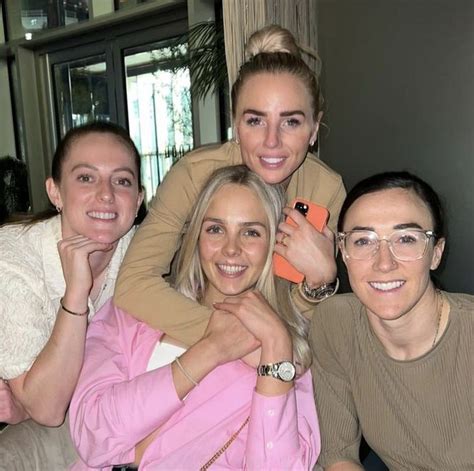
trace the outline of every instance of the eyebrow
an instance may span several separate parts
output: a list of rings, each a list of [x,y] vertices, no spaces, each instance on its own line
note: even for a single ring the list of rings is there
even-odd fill
[[[99,171],[100,170],[96,167],[92,165],[83,163],[82,163],[75,165],[72,169],[72,171],[74,171],[81,168],[87,168],[95,171]],[[113,173],[115,173],[123,171],[130,173],[133,177],[136,177],[135,172],[129,167],[120,167],[113,169]]]
[[[305,117],[305,113],[301,110],[290,110],[288,111],[284,111],[280,113],[281,118],[282,117],[286,117],[296,115],[300,115],[304,117]],[[250,109],[245,109],[242,114],[252,114],[264,117],[268,115],[266,114],[268,113],[253,109],[248,108]]]
[[[266,229],[267,227],[265,224],[258,221],[247,221],[249,222],[244,222],[239,224],[244,227],[256,226],[260,226]],[[203,219],[203,222],[213,222],[223,224],[225,224],[224,220],[217,218],[207,217]]]
[[[411,229],[415,228],[418,229],[424,229],[418,223],[412,222],[408,222],[410,223],[404,223],[398,224],[393,227],[394,230]],[[353,231],[371,231],[376,232],[375,228],[371,226],[356,226],[351,229]]]

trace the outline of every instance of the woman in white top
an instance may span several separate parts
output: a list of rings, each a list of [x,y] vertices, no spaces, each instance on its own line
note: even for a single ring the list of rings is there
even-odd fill
[[[59,214],[40,217],[25,223],[5,226],[0,229],[0,322],[2,326],[2,341],[0,345],[0,376],[3,380],[0,391],[0,421],[16,424],[30,418],[39,424],[50,426],[62,425],[82,364],[87,321],[112,294],[119,265],[133,233],[131,229],[143,198],[140,177],[140,156],[127,132],[118,126],[110,123],[92,123],[69,131],[58,146],[53,159],[51,177],[46,180],[46,189],[50,200]],[[0,447],[0,459],[4,464],[9,433],[19,433],[8,429],[1,434]]]

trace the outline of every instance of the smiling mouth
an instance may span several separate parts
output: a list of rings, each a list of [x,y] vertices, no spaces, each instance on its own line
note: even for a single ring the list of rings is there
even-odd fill
[[[285,157],[274,157],[260,156],[260,160],[264,163],[264,165],[272,167],[273,166],[277,167],[281,165],[286,159]]]
[[[238,276],[242,273],[247,269],[247,266],[240,265],[218,264],[217,265],[217,269],[218,267],[219,271],[228,276]]]
[[[106,212],[92,211],[87,213],[88,216],[94,219],[107,220],[112,220],[117,218],[118,214],[114,212]]]
[[[369,282],[370,286],[379,291],[385,291],[383,292],[394,290],[399,288],[405,284],[405,281],[397,280],[398,281],[384,282]]]

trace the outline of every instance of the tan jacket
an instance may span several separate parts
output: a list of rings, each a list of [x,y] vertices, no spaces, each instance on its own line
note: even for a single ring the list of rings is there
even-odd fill
[[[240,147],[232,141],[222,145],[201,148],[186,155],[173,166],[163,182],[158,188],[149,212],[132,241],[121,267],[116,285],[114,300],[117,305],[139,319],[181,341],[189,345],[199,340],[204,332],[208,322],[211,310],[187,298],[174,290],[162,277],[169,273],[172,259],[180,247],[183,229],[189,220],[192,208],[205,181],[214,170],[225,166],[242,164]],[[292,176],[287,191],[288,202],[298,196],[312,201],[328,208],[330,212],[329,227],[334,231],[341,206],[345,196],[345,190],[341,177],[309,153],[303,164]],[[306,312],[310,307],[294,289],[294,299],[297,306],[302,312]]]

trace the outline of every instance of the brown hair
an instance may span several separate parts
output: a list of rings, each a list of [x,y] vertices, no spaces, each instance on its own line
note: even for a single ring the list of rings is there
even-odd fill
[[[313,113],[313,119],[316,120],[322,108],[323,101],[320,91],[319,82],[317,76],[301,57],[302,48],[298,44],[290,31],[277,25],[271,25],[254,32],[250,37],[245,49],[246,61],[240,68],[237,78],[232,88],[231,97],[233,114],[235,114],[240,93],[245,82],[251,77],[260,73],[288,73],[297,77],[303,82],[311,98]],[[311,54],[318,59],[317,55]]]
[[[136,167],[138,188],[142,188],[140,167],[141,163],[140,154],[126,129],[114,123],[101,121],[97,121],[73,128],[69,130],[59,143],[55,151],[52,162],[51,176],[56,184],[60,183],[62,175],[62,168],[72,146],[78,139],[93,133],[104,134],[111,134],[124,146],[129,150],[133,157],[133,160]],[[51,208],[22,219],[17,223],[28,225],[43,221],[57,215],[57,211]],[[140,210],[142,212],[143,203]],[[140,220],[144,218],[141,215]]]

